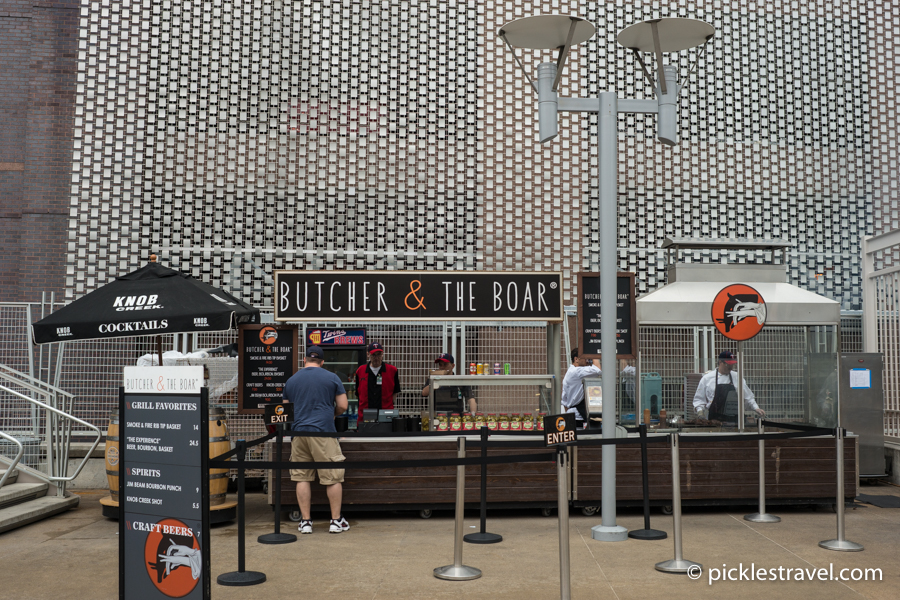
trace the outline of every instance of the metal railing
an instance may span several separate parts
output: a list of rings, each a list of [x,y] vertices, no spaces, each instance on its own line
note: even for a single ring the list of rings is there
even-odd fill
[[[35,440],[39,453],[31,456],[31,464],[22,464],[35,476],[55,485],[59,496],[65,495],[66,483],[77,477],[100,442],[102,435],[97,427],[70,414],[74,400],[73,395],[6,366],[0,364],[0,404],[4,409],[0,418],[1,436],[12,441],[19,449],[14,460],[0,452],[0,459],[9,464],[8,473],[17,465],[25,454],[23,439]],[[68,459],[72,436],[73,424],[82,426],[86,432],[92,432],[95,436],[92,446],[78,465],[72,475],[68,475]],[[5,483],[6,475],[0,482]]]
[[[0,432],[0,436],[18,446],[18,451],[14,459],[8,463],[6,471],[0,479],[0,489],[1,489],[15,469],[24,454],[24,446],[19,440],[1,431]],[[0,455],[3,460],[9,460],[7,457]]]

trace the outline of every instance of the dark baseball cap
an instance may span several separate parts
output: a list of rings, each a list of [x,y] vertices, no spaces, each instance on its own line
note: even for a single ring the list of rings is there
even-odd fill
[[[719,360],[731,365],[736,364],[737,360],[734,355],[731,351],[724,351],[719,354]]]
[[[376,342],[368,345],[367,351],[370,353],[377,352],[382,352],[384,351],[383,346],[382,344]]]
[[[324,352],[320,347],[316,346],[311,346],[307,348],[305,356],[308,358],[324,359]]]
[[[446,362],[451,364],[455,364],[454,358],[451,354],[447,353],[442,353],[436,358],[434,362]]]

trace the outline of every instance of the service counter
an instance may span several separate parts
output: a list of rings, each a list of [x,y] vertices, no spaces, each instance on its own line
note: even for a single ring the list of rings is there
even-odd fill
[[[758,499],[758,444],[755,440],[703,443],[690,439],[703,437],[704,433],[682,434],[680,452],[683,505],[755,504]],[[453,508],[455,500],[456,466],[427,468],[351,469],[346,472],[343,493],[343,506],[366,510],[428,510]],[[772,440],[766,446],[767,505],[788,504],[834,504],[836,491],[835,442],[833,436]],[[555,508],[557,500],[556,464],[550,459],[546,462],[488,465],[487,500],[490,507]],[[457,456],[456,437],[340,439],[347,461],[371,461],[452,458]],[[570,498],[574,506],[598,507],[601,499],[601,446],[571,448]],[[642,501],[640,445],[617,446],[617,505],[638,506]],[[647,446],[651,502],[658,506],[671,506],[671,452],[668,444],[658,443]],[[844,444],[845,496],[850,501],[858,494],[857,437],[848,435]],[[480,498],[480,465],[466,467],[466,502],[476,509]],[[292,511],[297,505],[294,485],[287,470],[282,473],[282,507]],[[488,456],[545,453],[553,456],[555,449],[534,448],[488,449]],[[312,484],[313,509],[326,509],[328,505],[325,489],[317,481]],[[492,436],[491,440],[542,441],[544,436]],[[269,504],[274,504],[274,484],[269,471]],[[290,441],[285,439],[282,460],[290,460]],[[481,449],[469,444],[467,457],[479,457]],[[479,435],[466,435],[470,444],[480,440]],[[274,443],[270,442],[266,455],[274,457]],[[580,440],[601,436],[582,434]]]
[[[360,509],[399,509],[426,510],[451,508],[455,507],[457,467],[453,466],[423,468],[353,469],[346,471],[343,487],[343,505]],[[556,463],[550,461],[556,450],[547,448],[506,449],[488,448],[488,456],[547,453],[548,462],[511,463],[488,466],[487,501],[495,507],[519,506],[524,507],[555,507],[557,496]],[[347,461],[425,460],[455,458],[457,454],[457,436],[438,437],[340,439],[342,451]],[[466,502],[480,503],[480,465],[466,467]],[[282,507],[296,507],[295,485],[290,480],[290,473],[286,469],[282,474]],[[325,488],[316,481],[312,486],[313,507],[324,508],[328,506]],[[542,436],[499,436],[492,436],[491,440],[542,441]],[[269,476],[269,503],[274,504],[274,488],[271,470]],[[285,439],[282,459],[290,460],[290,441]],[[468,446],[467,457],[480,456],[481,448]],[[471,443],[480,440],[480,435],[466,435],[467,441]],[[269,452],[274,456],[274,444],[269,442]]]

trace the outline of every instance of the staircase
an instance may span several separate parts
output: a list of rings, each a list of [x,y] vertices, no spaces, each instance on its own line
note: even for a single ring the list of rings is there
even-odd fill
[[[66,491],[66,485],[77,476],[100,441],[101,433],[97,427],[70,414],[74,404],[73,395],[4,365],[0,365],[0,417],[4,431],[0,431],[0,532],[7,531],[77,507],[80,499]],[[79,434],[93,434],[96,438],[87,454],[70,475],[68,461],[72,435],[76,428]]]
[[[55,496],[56,491],[54,486],[27,472],[23,466],[13,470],[7,479],[6,484],[0,490],[0,533],[52,516],[78,506],[80,498],[74,495],[67,496]],[[5,473],[7,469],[0,469],[0,479]],[[47,495],[48,491],[52,491],[52,495]]]

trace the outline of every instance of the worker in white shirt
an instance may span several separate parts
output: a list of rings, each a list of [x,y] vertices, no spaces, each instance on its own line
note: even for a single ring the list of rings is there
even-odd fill
[[[571,351],[572,364],[568,369],[563,379],[561,403],[563,412],[576,414],[577,426],[581,428],[586,427],[588,423],[588,410],[584,395],[582,380],[588,377],[600,376],[602,372],[598,366],[592,364],[592,360],[580,355],[577,347]]]
[[[738,362],[731,351],[723,351],[718,358],[718,365],[716,369],[707,373],[701,378],[694,396],[693,403],[694,408],[699,418],[725,422],[729,421],[736,422],[736,415],[725,415],[726,402],[731,395],[736,401],[737,372],[732,369]],[[760,417],[765,416],[765,412],[759,407],[755,400],[755,396],[744,381],[743,388],[745,408],[756,412]]]

